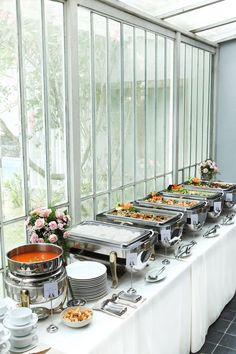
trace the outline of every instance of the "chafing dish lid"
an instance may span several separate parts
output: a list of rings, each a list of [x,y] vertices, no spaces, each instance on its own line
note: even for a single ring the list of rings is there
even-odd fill
[[[85,221],[73,226],[70,230],[70,234],[69,239],[74,239],[74,238],[88,241],[93,240],[111,244],[118,246],[127,247],[131,244],[137,241],[141,241],[148,238],[152,234],[152,230],[146,230],[142,228],[133,227],[122,225],[115,225],[112,223],[103,222],[99,221]]]

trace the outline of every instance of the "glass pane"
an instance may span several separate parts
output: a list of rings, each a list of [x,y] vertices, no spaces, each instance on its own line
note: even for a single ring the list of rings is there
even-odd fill
[[[164,177],[160,177],[156,179],[156,191],[160,191],[164,189]]]
[[[204,76],[203,67],[203,51],[199,49],[198,74],[198,86],[197,105],[197,162],[201,162],[202,160],[202,127],[203,117],[202,119],[203,111],[203,74]]]
[[[81,204],[81,219],[84,220],[92,220],[94,218],[93,213],[93,200],[91,199],[87,199],[89,200],[82,201]]]
[[[208,106],[209,104],[208,111],[208,134],[207,138],[208,140],[207,151],[207,157],[210,157],[211,145],[212,128],[212,124],[211,109],[212,109],[211,104],[212,85],[212,54],[210,54],[209,61],[209,69],[210,67],[209,74],[209,91]]]
[[[156,135],[157,139],[156,142],[156,175],[164,174],[164,156],[165,136],[164,132],[165,110],[165,70],[165,42],[164,37],[157,36],[157,61],[156,65],[157,75],[157,106],[156,130]]]
[[[172,147],[173,131],[173,72],[174,50],[174,45],[172,40],[166,39],[166,94],[165,101],[166,107],[166,170],[165,172],[167,173],[172,171],[172,151],[173,145]]]
[[[65,114],[65,101],[64,56],[64,30],[63,5],[64,4],[52,1],[45,2],[46,24],[47,63],[48,87],[48,91],[47,95],[48,99],[48,109],[50,133],[49,139],[50,147],[50,155],[49,157],[50,165],[51,200],[48,202],[53,205],[60,204],[67,201],[67,180],[66,137]]]
[[[97,214],[108,210],[109,208],[108,199],[108,195],[106,194],[107,195],[103,195],[96,198],[96,212]]]
[[[113,21],[109,20],[108,24],[109,42],[109,108],[110,130],[110,143],[111,165],[111,183],[112,189],[122,185],[121,168],[122,164],[121,139],[121,69],[120,56],[121,58],[120,49],[120,23]]]
[[[108,182],[108,148],[107,139],[108,135],[107,116],[107,74],[106,59],[107,55],[106,40],[107,33],[106,32],[106,18],[96,15],[93,16],[94,22],[94,51],[95,79],[95,115],[96,149],[96,192],[107,190]]]
[[[79,98],[80,120],[81,127],[80,132],[81,156],[81,196],[83,196],[91,194],[93,190],[93,171],[92,152],[93,148],[92,133],[92,115],[91,92],[91,71],[90,67],[91,63],[90,32],[90,12],[82,7],[78,7],[78,44],[79,48],[78,52],[79,58]]]
[[[127,187],[129,188],[125,188],[124,191],[124,200],[123,200],[124,202],[129,201],[133,201],[134,199],[134,188],[132,187]]]
[[[147,181],[146,185],[147,183],[147,188],[146,188],[147,190],[147,194],[153,192],[151,191],[155,191],[155,180],[154,179],[152,180]]]
[[[184,154],[183,156],[184,148],[184,117],[185,97],[185,51],[186,45],[182,43],[181,42],[180,49],[180,69],[179,90],[179,131],[178,148],[179,146],[178,155],[178,166],[179,168],[183,168],[184,162]]]
[[[136,146],[136,180],[140,180],[144,179],[145,175],[145,121],[145,32],[139,29],[135,29],[135,47],[136,51],[135,56],[135,73],[136,83],[135,81],[136,89],[136,102],[135,106],[136,112],[135,122]]]
[[[147,32],[147,69],[146,78],[147,76],[146,99],[146,148],[147,162],[146,160],[147,176],[149,178],[155,176],[155,35]]]
[[[191,127],[191,87],[192,83],[191,81],[192,71],[191,73],[192,67],[192,47],[186,45],[185,58],[185,78],[184,82],[185,86],[185,98],[184,103],[185,101],[184,110],[184,166],[189,166],[190,164],[190,149],[194,147],[192,147],[190,141]]]
[[[173,183],[173,179],[172,174],[170,174],[166,176],[165,181],[165,186],[167,187],[171,184]]]
[[[117,204],[122,202],[122,192],[120,191],[114,191],[116,192],[112,192],[111,195],[111,208],[114,208]]]
[[[46,175],[46,170],[45,157],[46,153],[45,146],[45,126],[44,122],[45,112],[44,107],[42,67],[43,63],[42,52],[42,34],[40,29],[42,25],[41,16],[41,2],[38,0],[34,1],[34,6],[31,6],[32,0],[24,0],[20,2],[21,8],[23,55],[25,93],[25,114],[27,125],[28,175],[29,193],[29,209],[31,210],[39,206],[47,206]]]
[[[136,199],[144,197],[146,193],[145,192],[145,185],[144,183],[140,183],[136,185],[136,192],[135,199]]]
[[[134,74],[134,58],[133,51],[134,47],[133,40],[133,28],[124,24],[123,29],[123,38],[124,54],[123,52],[124,60],[124,123],[124,144],[125,148],[124,159],[124,183],[126,184],[132,182],[134,179]]]
[[[0,28],[1,47],[0,52],[0,90],[1,114],[0,118],[1,128],[1,137],[0,141],[1,147],[2,169],[2,199],[3,219],[6,220],[24,215],[23,182],[23,164],[22,157],[21,134],[20,108],[19,91],[19,79],[17,41],[16,14],[15,5],[15,1],[11,0],[4,0],[0,2],[1,23]]]
[[[4,227],[4,235],[5,251],[6,253],[12,249],[21,245],[26,244],[26,238],[24,221],[20,221],[12,224],[10,224]]]
[[[192,119],[191,140],[191,164],[194,164],[196,161],[196,142],[197,136],[196,138],[197,132],[197,94],[198,90],[197,83],[198,75],[197,77],[198,71],[198,50],[197,48],[193,48],[192,57],[192,101],[191,105],[192,109]]]
[[[195,167],[191,167],[190,170],[190,177],[194,177],[196,175],[195,171]]]
[[[189,168],[186,168],[184,171],[184,181],[188,180],[190,176],[190,172]]]

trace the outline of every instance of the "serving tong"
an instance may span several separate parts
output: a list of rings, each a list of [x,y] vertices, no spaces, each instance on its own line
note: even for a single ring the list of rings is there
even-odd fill
[[[228,225],[232,224],[232,221],[235,216],[235,213],[232,213],[230,216],[228,213],[222,221],[221,225]]]
[[[180,244],[175,254],[175,258],[177,259],[185,256],[190,255],[192,247],[197,244],[197,242],[193,240],[188,243],[186,243]]]
[[[208,229],[203,235],[204,238],[213,237],[217,235],[217,230],[221,227],[219,226],[221,225],[217,224],[215,225],[211,228]]]
[[[115,302],[111,299],[107,299],[103,301],[101,306],[100,309],[104,311],[104,310],[118,316],[122,316],[126,311],[127,313],[127,306]]]

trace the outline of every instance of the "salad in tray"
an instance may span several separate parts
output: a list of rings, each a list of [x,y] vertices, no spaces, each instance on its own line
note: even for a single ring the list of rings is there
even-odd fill
[[[191,200],[191,201],[186,200],[177,198],[166,197],[162,195],[158,192],[153,192],[149,194],[145,200],[145,202],[156,203],[154,204],[161,205],[165,205],[183,207],[192,207],[190,208],[197,206],[199,202]]]
[[[232,183],[228,183],[219,181],[214,181],[210,182],[202,180],[196,177],[190,178],[192,177],[190,177],[186,184],[203,188],[205,187],[206,188],[223,189],[228,189],[232,187],[233,185]]]
[[[181,185],[174,184],[173,185],[169,185],[166,191],[164,192],[168,192],[175,193],[181,195],[185,195],[198,196],[206,198],[212,197],[213,193],[212,191],[197,190],[193,190],[185,188],[185,186],[180,184]]]
[[[139,219],[146,221],[151,221],[155,222],[162,223],[167,221],[173,217],[171,214],[171,216],[159,213],[154,213],[147,211],[140,211],[138,208],[134,207],[132,203],[119,203],[115,209],[112,213],[114,215],[122,217],[126,217],[130,218]]]

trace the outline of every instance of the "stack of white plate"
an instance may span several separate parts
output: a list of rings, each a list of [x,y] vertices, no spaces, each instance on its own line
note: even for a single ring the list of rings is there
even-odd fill
[[[107,271],[106,267],[102,264],[98,262],[92,261],[78,261],[66,266],[67,274],[70,282],[74,298],[77,299],[83,298],[87,301],[94,301],[106,295],[108,291],[107,284]]]

